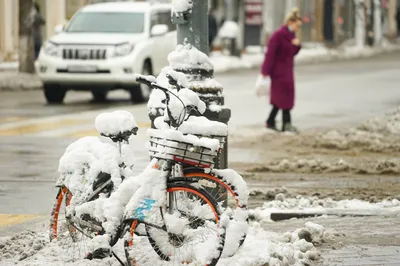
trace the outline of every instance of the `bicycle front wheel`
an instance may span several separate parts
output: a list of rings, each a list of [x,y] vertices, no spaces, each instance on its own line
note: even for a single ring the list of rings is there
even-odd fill
[[[60,187],[58,192],[56,198],[51,214],[49,235],[50,237],[50,241],[57,241],[58,245],[62,247],[67,258],[72,261],[78,260],[84,258],[89,253],[88,244],[91,238],[99,233],[98,231],[83,227],[74,222],[71,215],[67,215],[67,209],[70,205],[73,197],[72,193],[65,187]]]
[[[163,229],[147,224],[146,229],[147,235],[150,245],[144,239],[137,236],[133,237],[138,224],[136,220],[132,222],[130,230],[130,240],[125,240],[125,246],[127,258],[129,265],[135,266],[150,265],[161,258],[164,261],[169,261],[168,265],[180,265],[193,262],[197,265],[205,265],[212,266],[216,265],[222,253],[225,242],[225,228],[221,216],[221,212],[216,202],[205,190],[180,182],[174,182],[167,185],[167,207],[153,215],[158,215],[157,220],[163,221]]]

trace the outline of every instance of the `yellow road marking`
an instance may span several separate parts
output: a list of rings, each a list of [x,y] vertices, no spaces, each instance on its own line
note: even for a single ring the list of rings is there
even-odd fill
[[[22,215],[4,214],[0,214],[0,227],[8,226],[10,225],[19,224],[33,219],[41,217],[40,215]]]
[[[0,135],[4,136],[17,135],[27,134],[31,133],[35,133],[43,131],[56,129],[69,126],[81,124],[88,123],[88,121],[80,120],[71,120],[67,119],[65,120],[56,121],[50,122],[33,124],[20,126],[8,129],[0,129]]]
[[[0,123],[4,123],[13,122],[22,121],[27,119],[30,117],[15,116],[13,117],[0,117]]]
[[[100,134],[94,129],[89,129],[91,130],[87,130],[79,131],[65,135],[64,136],[68,137],[79,138],[87,136],[97,136]],[[147,122],[143,123],[138,123],[139,130],[145,128],[149,128],[151,127],[151,123]]]
[[[70,137],[74,137],[79,138],[87,136],[97,136],[99,135],[97,131],[93,129],[89,130],[87,130],[75,132],[70,134],[65,135],[65,136]]]

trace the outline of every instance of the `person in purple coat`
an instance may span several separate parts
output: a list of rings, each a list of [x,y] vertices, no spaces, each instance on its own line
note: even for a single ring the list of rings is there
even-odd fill
[[[269,41],[263,64],[261,69],[261,73],[264,78],[269,77],[271,81],[270,96],[270,102],[272,106],[272,109],[266,123],[267,128],[277,130],[275,119],[279,110],[282,110],[282,131],[297,132],[297,129],[292,125],[290,112],[294,105],[295,94],[294,77],[294,58],[301,48],[300,40],[296,38],[295,32],[302,26],[302,20],[298,9],[296,8],[291,11],[285,18],[285,24],[281,26],[278,30],[274,32]]]

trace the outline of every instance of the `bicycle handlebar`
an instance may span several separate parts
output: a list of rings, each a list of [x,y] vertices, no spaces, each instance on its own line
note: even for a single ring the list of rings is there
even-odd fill
[[[184,118],[186,115],[186,108],[187,108],[183,101],[175,94],[173,93],[168,89],[159,85],[155,82],[153,82],[149,79],[146,78],[142,76],[136,76],[136,81],[143,84],[148,86],[154,89],[158,89],[164,92],[164,93],[166,97],[166,103],[165,101],[167,113],[171,126],[178,127],[183,123],[184,119],[181,120],[183,121],[179,121],[173,117],[169,108],[170,97],[169,93],[175,96],[182,104],[184,108],[185,113]],[[169,76],[171,75],[166,75]]]
[[[166,97],[166,103],[165,101],[167,114],[171,125],[175,127],[179,127],[185,120],[186,114],[192,115],[190,114],[193,109],[196,113],[201,114],[199,111],[197,106],[191,104],[189,105],[185,105],[183,101],[180,98],[180,97],[175,94],[168,89],[162,86],[157,84],[154,79],[147,78],[143,76],[137,76],[136,81],[143,84],[148,86],[154,89],[158,89],[164,92],[164,93]],[[179,119],[180,117],[176,119],[172,116],[171,111],[169,107],[170,98],[170,94],[171,94],[177,98],[182,104],[184,109],[184,114],[183,119]],[[167,78],[169,79],[169,83],[177,88],[178,91],[184,88],[184,87],[178,84],[178,80],[172,77],[171,75],[167,74]]]
[[[150,87],[151,87],[152,82],[144,77],[142,76],[136,76],[135,79],[138,83],[141,83]]]

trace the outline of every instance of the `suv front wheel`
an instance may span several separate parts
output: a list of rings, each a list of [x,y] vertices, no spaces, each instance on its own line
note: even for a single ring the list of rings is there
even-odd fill
[[[96,102],[104,102],[106,101],[108,92],[106,91],[102,91],[92,90],[93,100]]]
[[[64,89],[56,85],[44,84],[43,87],[45,97],[47,101],[47,103],[52,104],[61,104],[63,101],[66,94],[66,89]]]
[[[129,90],[131,97],[132,102],[137,103],[142,103],[148,101],[151,92],[151,88],[143,84],[139,84],[129,89]],[[152,67],[150,61],[145,61],[142,71],[141,75],[152,75]]]

